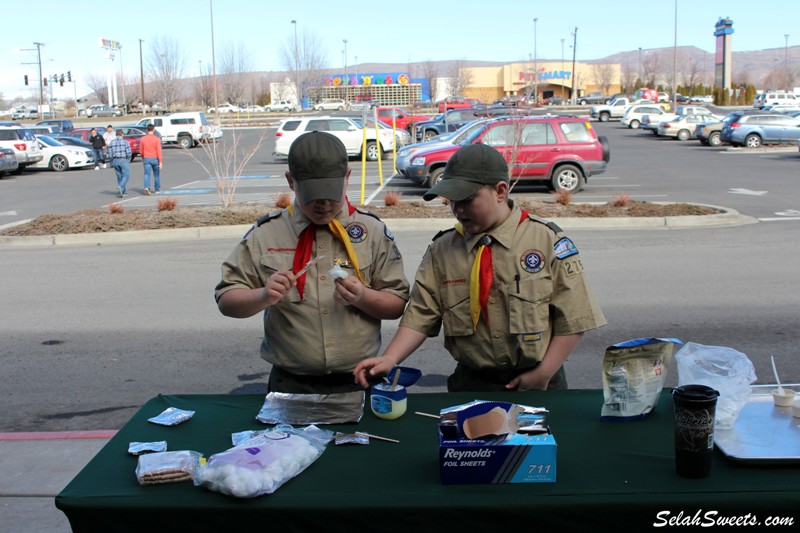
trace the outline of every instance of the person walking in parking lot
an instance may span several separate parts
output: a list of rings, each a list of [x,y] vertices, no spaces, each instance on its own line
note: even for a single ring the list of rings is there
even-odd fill
[[[105,132],[103,133],[103,137],[105,141],[106,146],[106,150],[115,137],[115,132],[112,125],[110,123],[106,128]],[[111,158],[107,156],[107,160]],[[107,169],[107,164],[106,167]]]
[[[160,177],[160,170],[163,166],[161,138],[155,134],[155,128],[153,124],[148,124],[146,135],[141,138],[140,145],[140,152],[143,159],[144,181],[144,193],[150,196],[150,175],[152,170],[153,176],[154,194],[160,193],[161,186]]]
[[[106,158],[105,154],[106,142],[103,136],[98,133],[95,128],[92,128],[90,133],[89,142],[91,143],[93,152],[95,157],[95,170],[99,169],[101,164],[106,169]]]
[[[124,139],[122,131],[117,131],[115,137],[108,146],[108,154],[111,164],[115,171],[118,185],[117,189],[118,197],[123,198],[127,193],[126,188],[130,172],[130,168],[129,163],[132,156],[132,151],[129,143]]]

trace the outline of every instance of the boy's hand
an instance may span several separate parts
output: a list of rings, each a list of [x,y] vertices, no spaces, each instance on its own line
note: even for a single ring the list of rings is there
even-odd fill
[[[359,384],[365,389],[370,387],[371,383],[375,382],[375,378],[385,376],[396,364],[387,357],[375,357],[361,361],[356,367],[353,372],[354,376],[354,382]]]
[[[267,307],[274,305],[281,301],[292,287],[296,285],[296,279],[293,273],[287,270],[273,273],[267,280],[265,287],[265,298]]]
[[[521,374],[506,384],[506,389],[511,390],[524,391],[537,390],[546,391],[549,383],[552,376],[546,376],[542,369],[541,371],[541,365],[530,371]]]
[[[345,305],[357,305],[364,297],[366,287],[354,276],[348,276],[347,278],[335,280],[335,285],[334,300],[338,303]]]

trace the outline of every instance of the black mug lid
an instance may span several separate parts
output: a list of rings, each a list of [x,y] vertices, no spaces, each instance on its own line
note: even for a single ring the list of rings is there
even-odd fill
[[[672,393],[673,397],[678,397],[683,400],[692,401],[707,401],[716,399],[720,394],[718,391],[711,387],[705,385],[695,384],[690,384],[673,388]]]

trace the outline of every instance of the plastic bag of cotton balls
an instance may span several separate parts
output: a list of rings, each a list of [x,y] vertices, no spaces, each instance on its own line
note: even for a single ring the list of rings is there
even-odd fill
[[[339,279],[344,279],[348,277],[348,273],[343,269],[341,265],[337,263],[328,271],[328,275],[334,280]]]
[[[212,455],[197,477],[196,483],[210,490],[239,498],[250,498],[274,492],[287,481],[300,473],[319,457],[334,433],[311,426],[303,430],[295,429],[290,426],[282,425],[255,437],[223,452]]]

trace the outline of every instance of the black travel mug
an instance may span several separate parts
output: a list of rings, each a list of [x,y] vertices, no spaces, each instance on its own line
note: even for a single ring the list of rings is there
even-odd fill
[[[710,475],[711,460],[714,444],[715,409],[719,392],[711,387],[695,384],[690,384],[677,387],[672,390],[674,405],[675,423],[674,421],[676,471],[679,476],[690,478],[704,478]]]

